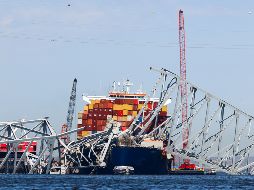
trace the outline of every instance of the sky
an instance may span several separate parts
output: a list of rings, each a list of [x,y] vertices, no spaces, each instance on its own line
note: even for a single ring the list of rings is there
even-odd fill
[[[60,132],[60,127],[66,120],[69,98],[73,80],[76,76],[78,80],[76,113],[83,109],[82,94],[91,95],[107,95],[113,81],[122,81],[128,78],[135,84],[133,91],[137,90],[142,83],[144,91],[149,91],[154,83],[158,75],[149,71],[149,67],[166,68],[179,74],[178,17],[179,8],[184,11],[186,36],[186,47],[187,79],[198,86],[223,99],[254,116],[254,103],[253,99],[254,89],[254,59],[254,0],[237,1],[223,0],[218,1],[198,0],[191,1],[187,0],[110,0],[106,1],[96,0],[11,0],[0,0],[0,87],[1,91],[0,106],[0,121],[9,121],[23,119],[35,119],[47,116],[56,131]]]

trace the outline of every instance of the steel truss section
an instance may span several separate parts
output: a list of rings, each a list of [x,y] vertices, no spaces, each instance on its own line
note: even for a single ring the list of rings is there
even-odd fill
[[[70,143],[67,147],[64,152],[65,163],[64,164],[68,169],[68,173],[76,173],[81,168],[91,168],[91,174],[99,167],[105,167],[106,165],[105,160],[111,145],[112,145],[112,141],[114,138],[118,138],[120,133],[119,129],[120,127],[119,123],[113,122],[112,121],[108,123],[105,131],[96,133],[82,138],[82,139],[75,142]]]
[[[0,168],[0,173],[13,173],[11,174],[19,173],[40,174],[44,173],[48,174],[50,170],[52,163],[57,161],[53,161],[53,156],[59,154],[60,147],[67,147],[61,139],[64,135],[76,132],[77,130],[70,131],[59,135],[57,135],[55,131],[49,122],[47,117],[42,119],[32,120],[26,120],[7,122],[0,122],[0,146],[8,147],[4,150],[1,149]],[[21,150],[21,146],[26,147]]]
[[[187,107],[188,116],[186,121],[182,121],[181,113],[182,107],[180,100],[180,77],[169,70],[152,68],[150,69],[157,72],[161,75],[167,75],[167,84],[171,84],[168,90],[170,92],[165,95],[158,106],[160,108],[169,97],[172,103],[168,106],[170,119],[163,126],[165,133],[170,134],[167,139],[173,141],[173,143],[169,143],[167,148],[170,153],[176,156],[189,159],[202,165],[206,165],[221,171],[232,174],[240,174],[247,173],[254,174],[254,127],[252,123],[254,117],[223,100],[187,81],[187,91],[188,102],[190,102]],[[188,146],[184,150],[182,146],[185,142],[182,138],[183,126],[185,122],[192,128],[189,131],[189,138],[185,140],[188,141]],[[162,138],[161,134],[156,138]],[[176,81],[172,85],[172,80]]]

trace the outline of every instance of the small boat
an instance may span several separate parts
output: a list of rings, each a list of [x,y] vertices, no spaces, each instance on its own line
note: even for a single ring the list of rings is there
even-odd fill
[[[114,174],[119,174],[123,175],[123,174],[127,175],[134,174],[134,168],[131,166],[115,166],[113,170]]]

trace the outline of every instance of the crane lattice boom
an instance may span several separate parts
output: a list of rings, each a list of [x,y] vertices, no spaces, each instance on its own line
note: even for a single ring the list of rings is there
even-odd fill
[[[185,47],[186,43],[185,38],[184,19],[183,11],[181,10],[179,10],[179,37],[180,55],[180,85],[181,91],[182,117],[183,136],[183,149],[185,149],[188,145],[188,141],[189,131],[187,123],[187,111],[188,107],[187,100],[187,92],[186,73],[186,66]]]
[[[67,120],[66,125],[65,123],[62,127],[62,133],[64,133],[71,130],[72,126],[73,119],[75,106],[76,100],[76,93],[77,79],[75,78],[73,82],[73,84],[70,98],[68,110],[67,116]],[[64,139],[66,145],[67,144],[70,142],[70,138],[68,134],[67,136],[63,136],[62,139]]]

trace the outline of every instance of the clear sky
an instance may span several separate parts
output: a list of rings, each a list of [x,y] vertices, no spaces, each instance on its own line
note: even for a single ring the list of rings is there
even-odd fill
[[[106,95],[113,81],[128,78],[136,84],[136,90],[142,82],[144,90],[149,91],[157,76],[149,71],[150,66],[167,68],[179,74],[179,57],[177,17],[179,8],[184,11],[187,37],[187,78],[192,82],[251,114],[254,115],[254,77],[253,73],[254,69],[254,0],[241,1],[223,0],[218,1],[198,0],[189,1],[163,0],[109,0],[105,1],[97,0],[32,0],[0,0],[0,87],[1,91],[0,106],[0,121],[23,119],[34,119],[49,116],[52,124],[59,130],[61,124],[65,122],[73,78],[77,76],[78,82],[77,111],[81,110],[83,106],[81,99],[82,92],[89,95]]]

